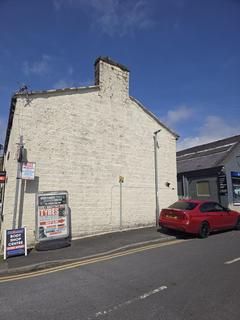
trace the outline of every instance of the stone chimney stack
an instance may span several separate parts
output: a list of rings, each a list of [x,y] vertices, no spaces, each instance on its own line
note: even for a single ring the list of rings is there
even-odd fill
[[[108,57],[98,57],[95,62],[94,67],[95,65],[95,85],[99,85],[101,90],[106,94],[109,93],[110,96],[123,95],[125,98],[129,96],[129,70],[124,66],[112,60]]]

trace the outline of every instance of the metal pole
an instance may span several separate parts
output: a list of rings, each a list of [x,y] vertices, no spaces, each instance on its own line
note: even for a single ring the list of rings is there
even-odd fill
[[[157,135],[161,130],[160,128],[158,131],[154,132],[154,150],[155,168],[155,190],[156,208],[156,226],[158,226],[159,212],[159,207],[158,190],[158,161],[157,150],[158,148]]]
[[[183,188],[183,195],[185,199],[188,198],[189,195],[187,194],[189,193],[188,186],[188,180],[186,176],[184,175],[182,176]]]
[[[122,180],[120,180],[120,230],[122,230]]]
[[[20,158],[19,156],[20,159],[17,159],[18,163],[17,169],[16,186],[15,194],[14,209],[13,216],[12,229],[15,229],[16,227],[17,214],[18,202],[19,192],[20,182],[21,176],[20,178],[21,170],[21,155],[19,154]],[[18,144],[19,146],[19,152],[23,151],[22,150],[23,144],[23,137],[24,136],[20,135],[20,140]]]
[[[7,230],[4,230],[4,260],[6,260],[6,238]]]

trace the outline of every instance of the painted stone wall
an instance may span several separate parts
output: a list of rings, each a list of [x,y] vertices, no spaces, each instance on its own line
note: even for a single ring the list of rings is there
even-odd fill
[[[93,87],[52,91],[30,95],[28,102],[24,95],[18,95],[8,147],[5,160],[5,167],[8,177],[5,194],[3,229],[12,227],[16,185],[17,161],[17,144],[21,134],[27,153],[28,162],[36,162],[36,177],[34,181],[20,181],[21,188],[19,195],[17,221],[21,225],[27,226],[29,244],[33,244],[35,240],[35,201],[36,193],[40,191],[50,191],[67,190],[69,194],[69,204],[71,209],[72,231],[73,238],[119,230],[120,224],[120,193],[119,176],[124,176],[122,219],[124,229],[155,224],[155,180],[153,132],[159,129],[158,140],[159,201],[161,209],[177,199],[176,173],[176,137],[155,120],[151,115],[147,114],[135,100],[129,97],[129,73],[116,66],[100,61],[98,65],[97,85]],[[165,186],[165,182],[171,182],[170,187]]]

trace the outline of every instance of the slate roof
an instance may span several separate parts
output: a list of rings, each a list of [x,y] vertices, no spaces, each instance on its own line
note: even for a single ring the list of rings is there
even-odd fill
[[[206,144],[194,147],[177,152],[177,170],[178,174],[181,173],[199,170],[206,169],[223,166],[227,157],[236,147],[240,142],[240,135],[216,141]]]

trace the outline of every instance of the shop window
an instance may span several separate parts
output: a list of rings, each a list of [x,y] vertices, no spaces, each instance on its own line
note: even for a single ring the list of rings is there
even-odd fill
[[[232,180],[233,199],[233,204],[238,205],[240,205],[240,172],[231,172]]]
[[[197,183],[197,195],[200,196],[210,196],[210,188],[209,181],[200,181],[198,182]]]

